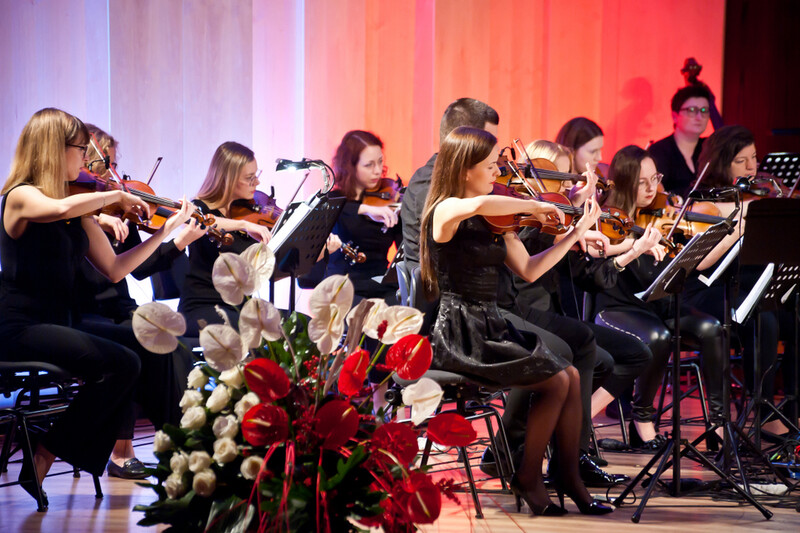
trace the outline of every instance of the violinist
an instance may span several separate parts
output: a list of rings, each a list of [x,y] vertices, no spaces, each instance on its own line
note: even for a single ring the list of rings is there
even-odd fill
[[[149,257],[169,234],[187,220],[193,206],[187,202],[151,237],[138,246],[118,255],[91,214],[107,205],[117,204],[126,212],[148,218],[150,208],[140,198],[120,190],[97,192],[67,196],[67,182],[76,180],[85,162],[89,134],[84,124],[77,118],[58,109],[48,108],[36,112],[24,127],[19,139],[9,176],[2,190],[2,222],[0,226],[0,258],[3,268],[0,295],[0,358],[6,361],[42,361],[57,365],[83,380],[84,384],[67,409],[34,448],[33,462],[24,462],[19,479],[22,486],[33,497],[56,457],[97,476],[102,475],[129,406],[140,367],[139,359],[134,352],[115,342],[69,327],[76,275],[84,256],[103,274],[113,281],[119,281]]]
[[[674,133],[650,145],[649,151],[659,170],[664,175],[663,186],[666,191],[685,197],[691,188],[698,170],[698,160],[705,139],[700,137],[707,128],[709,122],[711,93],[705,86],[689,85],[676,91],[671,100],[672,117]]]
[[[755,378],[752,373],[752,359],[756,351],[757,317],[761,322],[758,350],[764,372],[762,393],[764,398],[771,399],[774,394],[776,377],[778,340],[783,340],[785,348],[783,362],[784,376],[792,376],[797,360],[794,338],[794,321],[792,312],[780,308],[776,311],[760,310],[747,322],[740,327],[740,336],[744,349],[744,369],[748,389],[752,391]],[[758,165],[757,152],[753,134],[744,126],[732,125],[723,127],[716,131],[705,141],[699,160],[700,169],[708,163],[708,169],[701,183],[703,188],[717,188],[732,187],[738,178],[754,176]],[[723,321],[723,281],[719,278],[710,288],[699,282],[695,275],[688,279],[685,301]],[[724,255],[741,236],[747,234],[745,215],[739,218],[735,231],[724,239],[699,265],[698,271],[713,272]],[[739,265],[737,260],[727,268],[738,278],[739,294],[734,300],[737,307],[751,290],[764,268],[759,266]],[[717,206],[723,216],[729,215],[736,205],[732,202],[716,202]],[[743,204],[744,215],[752,197],[745,196]],[[784,379],[786,387],[793,387],[794,379]]]
[[[238,199],[252,200],[259,182],[260,173],[253,151],[237,142],[225,142],[218,147],[213,155],[206,177],[194,202],[206,214],[214,215],[218,227],[233,234],[232,244],[219,246],[206,239],[195,240],[189,247],[189,267],[181,294],[178,310],[185,315],[187,323],[187,336],[197,336],[204,325],[223,322],[216,309],[221,309],[233,324],[238,324],[238,311],[235,307],[225,303],[213,285],[212,278],[213,264],[221,252],[240,253],[256,242],[268,242],[272,235],[267,227],[250,221],[229,218],[232,203]]]
[[[566,122],[559,131],[556,137],[555,142],[572,150],[573,154],[573,172],[582,173],[588,164],[591,170],[599,175],[598,167],[605,167],[601,165],[604,142],[603,131],[597,123],[585,117],[576,117]]]
[[[634,295],[648,287],[665,266],[664,252],[659,243],[662,235],[650,224],[642,237],[634,241],[628,251],[613,258],[612,264],[618,272],[617,282],[596,295],[596,323],[624,332],[645,342],[652,353],[652,362],[636,380],[632,405],[631,444],[647,451],[655,451],[664,443],[665,437],[656,433],[653,420],[655,413],[653,402],[662,380],[671,351],[671,329],[666,323],[673,315],[667,299],[646,303]],[[627,212],[634,218],[636,210],[650,205],[656,194],[661,177],[651,156],[640,147],[631,145],[623,148],[615,154],[609,169],[609,178],[615,185],[606,202]],[[720,421],[723,413],[722,397],[721,362],[723,357],[721,340],[722,328],[718,319],[683,303],[680,326],[681,333],[699,342],[711,419]]]
[[[344,242],[352,241],[368,259],[362,263],[353,263],[340,252],[332,253],[327,274],[348,274],[354,285],[356,297],[385,299],[389,305],[396,304],[397,284],[387,284],[373,279],[385,275],[388,266],[387,255],[393,243],[399,247],[402,242],[402,231],[396,208],[386,205],[369,205],[366,198],[370,191],[378,188],[384,180],[383,142],[373,133],[354,129],[344,135],[333,158],[333,165],[337,184],[331,194],[345,196],[346,202],[333,231]]]
[[[164,423],[178,425],[182,414],[178,404],[185,388],[186,379],[193,363],[191,351],[181,347],[171,354],[154,354],[144,349],[134,336],[131,324],[131,315],[138,305],[130,296],[126,279],[113,283],[99,273],[88,260],[83,260],[77,281],[78,315],[75,320],[75,327],[88,333],[116,341],[137,353],[140,359],[142,370],[137,384],[135,397],[145,416],[160,430]],[[131,404],[107,468],[109,476],[130,479],[146,478],[145,466],[134,456],[132,441],[136,419],[134,405]],[[167,270],[188,244],[203,236],[206,232],[191,218],[175,239],[161,244],[154,253],[131,273],[138,279],[143,279],[158,271]],[[86,157],[94,173],[101,178],[108,178],[111,168],[117,168],[118,143],[112,136],[95,126],[87,124],[89,131],[94,137],[103,153],[98,153],[90,143]],[[120,254],[142,243],[138,230],[130,228],[121,218],[101,213],[95,217],[111,242],[118,241],[115,252]],[[90,172],[88,168],[81,172]]]
[[[531,200],[492,195],[493,183],[500,174],[497,164],[499,153],[496,138],[485,130],[460,126],[447,135],[436,160],[421,227],[422,288],[430,296],[441,295],[439,310],[431,337],[434,353],[432,368],[460,373],[477,382],[500,388],[510,387],[536,393],[529,404],[522,464],[510,482],[518,502],[523,499],[535,515],[562,516],[567,510],[550,502],[542,477],[542,462],[547,444],[555,432],[558,469],[552,480],[560,494],[567,493],[585,514],[604,514],[613,510],[592,499],[580,478],[578,466],[578,444],[581,418],[580,379],[576,370],[568,362],[552,353],[536,334],[520,332],[501,317],[497,307],[498,272],[506,266],[530,282],[550,269],[597,219],[600,213],[597,203],[589,199],[586,214],[563,240],[550,249],[531,257],[513,231],[500,235],[493,234],[484,216],[531,213],[544,223],[553,215],[563,220],[563,214],[552,205]]]

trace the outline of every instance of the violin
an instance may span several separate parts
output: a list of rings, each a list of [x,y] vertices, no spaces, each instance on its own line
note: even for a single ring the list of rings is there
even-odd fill
[[[403,195],[406,188],[398,174],[395,179],[385,177],[381,178],[375,188],[364,190],[362,197],[362,203],[370,206],[385,207],[389,207],[395,210],[399,209],[401,204]],[[388,232],[388,228],[385,224],[380,230],[384,233]]]
[[[229,212],[230,218],[240,220],[245,220],[252,223],[265,226],[270,229],[274,227],[284,210],[277,207],[273,189],[271,196],[256,189],[253,199],[238,199],[233,201],[230,206]]]
[[[674,230],[683,234],[686,239],[690,238],[696,234],[705,232],[710,226],[725,220],[716,206],[711,202],[694,202]],[[657,192],[653,201],[649,206],[637,210],[635,221],[636,226],[645,227],[652,222],[664,236],[671,232],[679,213],[675,210],[668,208],[668,194],[664,192]]]
[[[533,165],[540,180],[547,192],[558,192],[562,190],[565,182],[587,181],[587,177],[582,174],[560,172],[552,161],[544,158],[537,158],[532,160]],[[508,164],[509,161],[505,155],[501,155],[498,160],[498,166],[501,174],[499,182],[514,180],[515,174]],[[606,191],[613,188],[613,182],[609,182],[603,178],[598,169],[594,172],[599,177],[596,187],[601,191]],[[533,178],[533,174],[528,163],[517,163],[516,165],[519,172],[527,178]]]
[[[483,216],[489,226],[491,231],[496,234],[503,234],[510,231],[517,231],[523,227],[530,227],[543,228],[542,223],[532,214],[517,213],[509,215]],[[493,185],[493,190],[492,194],[506,196],[521,199],[528,199],[531,198],[520,193],[514,188],[496,181]],[[553,223],[553,227],[563,226],[557,218]]]
[[[340,249],[344,255],[349,261],[351,265],[355,265],[357,263],[364,263],[366,260],[366,255],[362,252],[359,251],[358,246],[355,246],[352,241],[346,242],[348,243],[343,243]]]
[[[182,203],[157,196],[152,188],[144,182],[129,179],[116,181],[105,178],[89,172],[82,171],[77,180],[69,183],[69,193],[74,194],[115,190],[121,190],[138,197],[147,203],[152,214],[148,220],[143,220],[139,216],[122,212],[118,205],[112,204],[103,208],[102,213],[120,217],[133,222],[140,230],[153,234],[163,226],[167,219],[180,209]],[[234,241],[232,236],[216,227],[214,216],[205,214],[197,207],[190,216],[206,229],[208,237],[219,246],[229,245]]]

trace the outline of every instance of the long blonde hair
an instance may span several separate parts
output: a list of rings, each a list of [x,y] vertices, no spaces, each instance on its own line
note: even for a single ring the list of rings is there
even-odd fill
[[[230,204],[236,182],[243,167],[247,164],[255,160],[254,151],[238,143],[230,141],[224,143],[217,148],[213,156],[205,179],[196,197],[203,201],[212,209],[217,209],[221,207],[226,207]]]
[[[430,187],[423,213],[420,234],[420,257],[423,288],[429,299],[438,295],[438,284],[430,248],[429,236],[434,211],[440,202],[451,197],[463,198],[466,190],[465,179],[467,171],[487,158],[497,143],[497,137],[482,129],[463,126],[455,129],[448,134],[443,141],[434,166]]]
[[[572,150],[567,147],[551,141],[545,140],[536,140],[526,145],[525,150],[532,161],[539,158],[548,160],[555,164],[557,159],[563,156],[569,160],[570,168],[568,172],[572,172],[573,162]],[[527,163],[526,157],[522,153],[518,159],[518,163]]]
[[[5,195],[14,187],[22,183],[32,184],[50,198],[61,199],[67,195],[67,185],[66,152],[67,144],[85,146],[88,142],[89,135],[86,127],[82,121],[76,117],[56,108],[45,108],[36,112],[24,127],[18,141],[10,172],[0,194]]]

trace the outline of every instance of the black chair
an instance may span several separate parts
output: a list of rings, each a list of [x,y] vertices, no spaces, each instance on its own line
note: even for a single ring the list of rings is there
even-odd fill
[[[458,458],[454,461],[443,461],[438,463],[439,471],[462,467],[467,478],[468,489],[472,496],[476,511],[476,518],[483,518],[482,508],[479,499],[479,493],[511,494],[508,483],[514,472],[514,467],[499,409],[501,406],[494,405],[496,401],[504,402],[503,390],[489,390],[472,382],[464,375],[438,370],[430,370],[423,376],[437,382],[445,393],[436,413],[454,412],[459,414],[469,421],[480,420],[485,421],[488,438],[487,446],[491,449],[502,489],[478,489],[472,470],[471,457],[467,447],[458,447]],[[416,267],[409,273],[407,263],[401,261],[397,266],[401,295],[401,303],[412,306],[425,312],[426,320],[420,333],[424,335],[428,333],[435,317],[438,303],[427,301],[419,288],[421,284],[420,268]],[[426,466],[431,455],[432,441],[426,438],[426,443],[421,459],[421,465]],[[387,400],[394,405],[401,405],[400,395],[391,390],[387,395]],[[403,380],[395,375],[394,380],[402,388],[410,385],[414,382]],[[445,405],[454,403],[456,408],[445,410]],[[450,467],[454,462],[463,463],[458,467]]]
[[[189,257],[184,253],[175,258],[170,269],[153,274],[150,278],[153,291],[153,300],[163,300],[179,298],[184,281],[189,268]]]
[[[17,396],[13,406],[0,409],[0,419],[5,420],[8,424],[0,454],[0,472],[6,472],[10,458],[17,451],[22,450],[23,462],[29,461],[33,464],[34,451],[31,441],[31,431],[37,428],[44,432],[55,417],[66,409],[80,385],[77,379],[62,368],[47,363],[37,362],[0,362],[0,394],[9,398],[16,392]],[[47,504],[42,493],[41,484],[36,482],[37,510],[41,512],[47,510]],[[104,496],[97,476],[93,476],[96,499]],[[18,480],[0,485],[2,487],[19,484]],[[73,477],[80,477],[79,469],[73,468]],[[19,441],[17,449],[12,449],[15,439]],[[55,393],[48,393],[49,389],[55,389]]]

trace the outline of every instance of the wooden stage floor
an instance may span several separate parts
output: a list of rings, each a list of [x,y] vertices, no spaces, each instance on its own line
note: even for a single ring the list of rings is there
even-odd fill
[[[635,507],[627,504],[606,517],[587,517],[579,514],[573,503],[567,500],[568,516],[554,518],[530,517],[524,507],[522,513],[516,513],[513,496],[507,495],[483,495],[481,499],[485,519],[475,519],[471,498],[466,494],[459,494],[460,506],[445,500],[441,516],[435,524],[424,526],[421,531],[433,533],[464,533],[468,531],[502,533],[533,531],[585,533],[595,528],[601,533],[680,531],[684,533],[693,532],[779,531],[784,532],[800,531],[800,514],[794,510],[800,500],[800,493],[781,502],[772,499],[766,503],[775,516],[767,522],[753,506],[730,501],[720,501],[710,495],[673,498],[658,491],[648,504],[639,524],[633,524],[630,519]],[[0,532],[97,532],[158,531],[163,528],[145,528],[135,525],[142,515],[131,510],[134,505],[153,501],[154,493],[138,486],[132,481],[102,477],[101,482],[105,497],[99,500],[95,499],[91,476],[85,473],[78,480],[67,474],[46,478],[45,488],[49,496],[50,506],[47,512],[37,513],[34,500],[18,486],[0,488]],[[605,457],[609,462],[608,471],[634,476],[651,456],[649,455],[605,452]],[[154,461],[151,449],[153,428],[141,421],[136,433],[137,456],[145,462]],[[714,474],[697,467],[693,461],[683,461],[684,477],[715,479]],[[0,483],[17,479],[19,462],[10,464],[8,473],[0,475]],[[618,425],[599,430],[599,437],[620,437]],[[52,472],[64,472],[70,469],[63,463],[55,463]],[[696,400],[683,403],[690,412],[698,409]],[[688,435],[696,435],[700,428],[688,427]],[[603,489],[590,489],[596,496],[604,493]],[[635,492],[639,498],[644,492],[640,486]],[[476,477],[483,475],[475,468]]]

